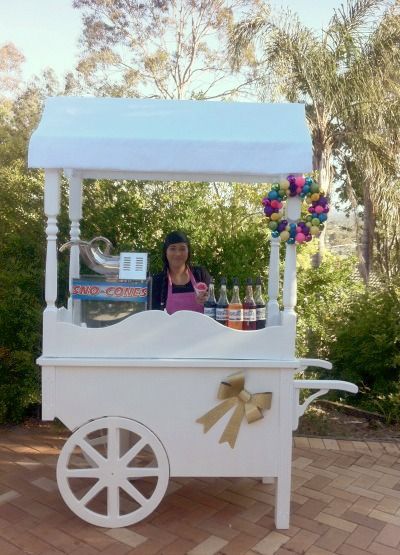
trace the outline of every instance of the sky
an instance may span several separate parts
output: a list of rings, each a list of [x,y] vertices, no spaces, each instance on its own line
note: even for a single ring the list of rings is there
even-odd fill
[[[61,77],[68,71],[74,68],[78,60],[80,48],[78,43],[82,28],[80,11],[72,8],[72,0],[0,0],[0,46],[8,42],[13,42],[18,49],[24,54],[26,61],[23,67],[23,79],[28,79],[35,74],[39,74],[46,68],[50,67],[54,69],[57,75]],[[276,7],[288,7],[293,11],[297,12],[303,23],[318,30],[325,28],[335,8],[339,7],[345,0],[273,0],[272,4]]]

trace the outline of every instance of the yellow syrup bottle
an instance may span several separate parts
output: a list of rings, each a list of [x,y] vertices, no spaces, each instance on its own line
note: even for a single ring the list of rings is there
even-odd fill
[[[228,306],[228,327],[235,329],[242,330],[243,324],[243,309],[239,294],[239,282],[238,278],[233,278],[233,293],[232,298]]]

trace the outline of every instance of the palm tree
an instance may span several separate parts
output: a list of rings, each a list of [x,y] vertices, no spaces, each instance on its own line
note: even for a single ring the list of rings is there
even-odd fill
[[[381,0],[348,0],[347,5],[334,12],[326,30],[320,35],[301,24],[297,17],[289,12],[278,17],[266,11],[236,27],[231,38],[231,53],[233,63],[240,66],[242,54],[252,45],[262,56],[263,78],[261,82],[269,86],[260,90],[260,96],[264,99],[272,94],[292,102],[304,102],[313,142],[313,168],[318,172],[321,186],[329,194],[332,190],[337,164],[357,165],[357,174],[362,179],[364,215],[364,237],[359,251],[362,274],[367,282],[371,264],[372,240],[375,230],[374,207],[379,200],[379,187],[381,182],[375,175],[383,176],[394,171],[393,154],[395,150],[392,139],[396,118],[395,107],[388,104],[388,88],[393,96],[396,92],[394,68],[399,65],[399,20],[394,3]],[[347,187],[356,199],[354,188],[348,181]],[[323,236],[320,242],[320,259],[323,252]],[[384,134],[389,126],[392,132]],[[379,155],[379,165],[374,164]]]

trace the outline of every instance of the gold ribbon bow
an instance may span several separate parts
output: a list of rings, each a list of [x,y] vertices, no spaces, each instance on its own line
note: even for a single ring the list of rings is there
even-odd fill
[[[251,394],[244,389],[245,380],[243,372],[229,376],[226,380],[221,382],[218,391],[218,398],[224,401],[195,421],[204,425],[204,433],[207,433],[223,416],[227,412],[236,405],[236,407],[218,443],[228,442],[232,449],[234,448],[243,416],[245,415],[248,423],[252,423],[263,418],[263,411],[270,408],[271,405],[272,393],[268,392]]]

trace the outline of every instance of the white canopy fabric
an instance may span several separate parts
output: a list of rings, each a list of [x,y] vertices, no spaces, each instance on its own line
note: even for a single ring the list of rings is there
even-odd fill
[[[210,181],[265,182],[288,173],[306,173],[312,170],[312,143],[306,123],[304,105],[285,103],[268,104],[260,103],[108,98],[75,97],[56,97],[47,99],[41,122],[30,140],[28,163],[30,167],[49,169],[53,168],[79,171],[83,177],[102,177],[142,179]]]

